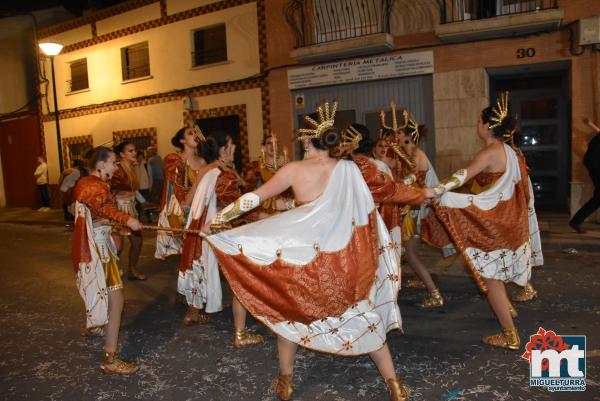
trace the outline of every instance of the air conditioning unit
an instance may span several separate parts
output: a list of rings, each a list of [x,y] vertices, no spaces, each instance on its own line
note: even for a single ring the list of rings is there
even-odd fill
[[[594,17],[587,18],[579,20],[579,38],[578,43],[580,46],[591,45],[600,45],[600,16],[596,16]]]

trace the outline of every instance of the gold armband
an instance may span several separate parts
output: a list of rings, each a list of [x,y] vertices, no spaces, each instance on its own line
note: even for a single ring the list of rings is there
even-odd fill
[[[221,226],[235,219],[245,213],[255,208],[260,204],[260,200],[259,196],[252,192],[243,195],[217,213],[214,217],[211,223],[211,226]]]
[[[467,169],[460,169],[452,175],[449,179],[442,182],[434,187],[434,191],[437,196],[440,196],[446,192],[450,191],[463,185],[466,179],[467,175]]]

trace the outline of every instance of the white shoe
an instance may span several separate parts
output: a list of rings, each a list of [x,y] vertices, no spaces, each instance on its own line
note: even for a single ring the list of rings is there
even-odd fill
[[[47,209],[44,207],[42,207],[36,210],[39,212],[43,212]]]

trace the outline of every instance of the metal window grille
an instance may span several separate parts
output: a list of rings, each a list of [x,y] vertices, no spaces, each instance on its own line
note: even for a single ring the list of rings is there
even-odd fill
[[[226,29],[226,25],[220,25],[210,28],[197,30],[193,32],[193,40],[194,50],[192,53],[192,60],[193,66],[207,65],[219,62],[227,61],[228,57],[227,52]]]
[[[441,22],[442,24],[497,17],[500,16],[528,13],[557,8],[557,0],[438,0],[440,8]]]
[[[92,144],[85,142],[87,143],[74,143],[68,145],[68,152],[69,150],[68,160],[70,160],[70,164],[72,168],[74,160],[85,160],[85,156],[88,151],[92,148]]]
[[[296,48],[335,41],[360,37],[380,33],[390,33],[390,17],[394,0],[289,0],[285,8],[285,16],[288,24],[296,36]]]

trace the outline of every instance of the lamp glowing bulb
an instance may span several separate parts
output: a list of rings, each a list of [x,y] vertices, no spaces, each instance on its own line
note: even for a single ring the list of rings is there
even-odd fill
[[[61,51],[63,47],[63,45],[55,43],[40,43],[39,46],[44,54],[51,57],[58,55]]]

